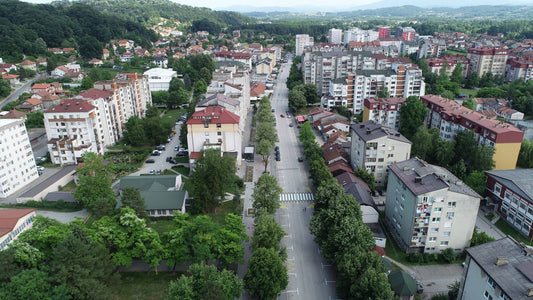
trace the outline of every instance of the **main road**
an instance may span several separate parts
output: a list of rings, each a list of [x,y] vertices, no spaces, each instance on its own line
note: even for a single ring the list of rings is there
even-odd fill
[[[288,90],[285,84],[289,71],[291,61],[282,65],[274,90],[271,104],[275,110],[281,160],[277,162],[273,160],[274,164],[271,169],[272,174],[277,177],[279,186],[283,188],[287,201],[282,201],[281,206],[276,215],[278,221],[287,234],[281,242],[286,246],[288,255],[287,266],[289,277],[288,288],[281,293],[278,299],[336,299],[334,273],[332,267],[325,262],[309,230],[309,225],[313,210],[313,201],[289,200],[292,198],[297,200],[299,195],[311,193],[312,189],[306,162],[298,162],[298,157],[303,156],[303,149],[298,140],[298,131],[295,117],[288,113]],[[292,123],[292,128],[288,125]]]

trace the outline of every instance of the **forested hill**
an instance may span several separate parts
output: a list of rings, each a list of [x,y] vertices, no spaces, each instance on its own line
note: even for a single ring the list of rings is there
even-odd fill
[[[243,24],[256,22],[253,18],[235,12],[223,11],[214,11],[208,8],[194,7],[180,4],[167,0],[138,0],[134,1],[128,0],[80,0],[75,2],[89,5],[100,11],[128,18],[137,22],[140,22],[146,25],[153,25],[154,19],[157,23],[159,16],[172,21],[189,22],[204,20],[208,20],[222,27],[233,26],[238,26]],[[63,4],[69,2],[54,2]]]
[[[82,56],[87,56],[87,58],[100,57],[103,45],[113,39],[130,39],[141,45],[148,46],[150,42],[156,40],[157,36],[154,32],[135,22],[102,13],[86,5],[77,3],[70,6],[59,7],[48,4],[32,4],[15,0],[0,0],[0,57],[7,61],[19,61],[23,58],[23,54],[30,56],[38,56],[46,53],[46,48],[55,47],[74,47],[79,49]]]

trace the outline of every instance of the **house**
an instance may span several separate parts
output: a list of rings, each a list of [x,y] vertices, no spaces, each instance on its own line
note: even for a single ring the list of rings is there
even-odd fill
[[[134,54],[130,52],[125,52],[121,54],[120,59],[121,62],[130,62],[131,60],[134,56]]]
[[[103,50],[102,59],[103,60],[108,60],[110,55],[110,54],[109,50],[104,48]]]
[[[25,69],[34,70],[32,71],[37,71],[37,64],[34,62],[29,60],[25,60],[17,65]]]
[[[167,68],[168,62],[168,58],[166,57],[160,56],[162,57],[157,57],[152,61],[157,67],[162,68]]]
[[[174,212],[186,213],[186,204],[188,197],[188,192],[182,189],[183,185],[181,175],[159,175],[157,176],[126,176],[121,178],[119,184],[120,196],[116,207],[121,207],[122,203],[121,199],[125,187],[133,187],[139,190],[142,198],[144,199],[148,216],[155,217],[172,216]]]
[[[207,107],[202,110],[194,112],[186,123],[188,131],[187,136],[188,148],[192,164],[195,159],[199,157],[202,151],[209,148],[219,148],[222,155],[230,155],[236,158],[237,164],[241,164],[242,138],[242,132],[239,128],[239,123],[240,117],[233,113],[223,107],[218,106],[216,107]]]
[[[43,103],[40,99],[36,98],[27,98],[25,102],[20,105],[17,106],[18,109],[29,112],[39,111],[43,109]]]
[[[338,161],[341,161],[347,164],[348,164],[348,162],[346,158],[344,157],[342,152],[336,149],[332,150],[331,150],[324,153],[324,158],[326,165],[330,165]]]
[[[486,171],[487,181],[486,191],[490,202],[494,204],[501,217],[501,219],[505,221],[523,235],[529,238],[533,238],[533,186],[531,183],[533,176],[533,169],[515,169],[513,170],[504,170]]]
[[[5,79],[3,80],[8,80],[11,86],[20,84],[19,75],[13,74],[5,74],[1,75],[1,78]]]
[[[24,119],[6,119],[5,116],[0,119],[0,141],[2,141],[1,148],[2,161],[0,171],[0,177],[2,180],[0,187],[0,198],[5,198],[16,192],[20,189],[29,184],[39,177],[34,158]]]
[[[15,64],[11,63],[0,63],[0,72],[1,74],[8,73],[12,71],[16,71],[17,70],[17,66]]]
[[[484,115],[490,118],[491,114],[495,113],[497,117],[499,117],[508,121],[518,121],[523,120],[524,114],[520,112],[509,107],[510,106],[507,100],[503,99],[489,98],[475,98],[476,104],[475,110],[480,112]]]
[[[461,300],[480,299],[485,299],[526,300],[531,299],[533,292],[533,247],[518,243],[508,235],[507,237],[466,249],[466,258],[465,262],[457,299]]]
[[[6,114],[0,117],[2,119],[21,119],[25,121],[27,118],[27,114],[23,112],[13,109]]]
[[[481,197],[445,168],[429,164],[415,157],[389,166],[389,172],[386,198],[385,219],[392,235],[402,250],[408,253],[439,253],[449,247],[459,253],[469,246],[474,229]]]
[[[36,215],[36,209],[0,209],[0,251],[7,249],[8,245],[14,241],[21,233],[33,227],[33,221]]]
[[[411,145],[412,143],[397,131],[391,128],[378,124],[373,121],[367,121],[360,123],[351,125],[351,148],[350,150],[351,164],[354,169],[362,168],[369,172],[374,174],[377,186],[384,186],[386,182],[388,173],[387,169],[390,164],[408,159],[410,156]]]
[[[99,59],[95,58],[92,59],[88,61],[89,64],[95,66],[101,66],[103,65],[103,61]]]
[[[32,95],[32,98],[34,98],[38,99],[42,101],[43,108],[46,109],[54,106],[58,104],[59,104],[60,98],[59,96],[45,92],[39,92]]]
[[[250,85],[250,101],[256,101],[260,100],[263,96],[265,96],[266,85],[263,83],[259,82],[255,81],[257,82],[252,82]]]

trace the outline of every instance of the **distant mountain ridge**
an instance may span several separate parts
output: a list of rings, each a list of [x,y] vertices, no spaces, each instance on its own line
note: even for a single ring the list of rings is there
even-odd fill
[[[498,5],[496,6],[484,5],[453,8],[448,7],[426,8],[410,5],[403,6],[368,9],[360,9],[348,11],[330,12],[307,12],[289,11],[285,7],[283,11],[261,12],[252,12],[242,13],[248,16],[261,19],[301,18],[331,18],[344,19],[357,17],[368,18],[422,18],[429,17],[470,19],[483,18],[514,19],[528,19],[533,17],[533,6],[521,5]]]

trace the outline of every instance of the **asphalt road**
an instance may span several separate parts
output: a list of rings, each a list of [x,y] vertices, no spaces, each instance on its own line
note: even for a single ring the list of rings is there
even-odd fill
[[[287,248],[287,266],[289,277],[289,283],[287,289],[282,292],[278,299],[335,299],[335,292],[334,275],[331,267],[323,259],[309,231],[309,223],[312,216],[312,202],[282,202],[281,206],[276,215],[278,221],[287,234],[282,242]],[[298,157],[303,155],[303,149],[297,138],[298,132],[294,116],[287,118],[288,104],[288,90],[285,84],[292,61],[283,65],[277,80],[271,102],[275,110],[281,161],[276,163],[273,155],[271,162],[272,166],[271,171],[273,175],[277,177],[279,186],[283,188],[283,192],[311,192],[311,184],[307,167],[307,163],[298,163]],[[289,128],[290,123],[295,125]],[[281,114],[286,116],[282,119]]]
[[[17,100],[19,96],[23,94],[25,92],[29,92],[31,87],[36,80],[40,79],[40,74],[37,74],[37,76],[29,80],[21,86],[17,87],[14,87],[17,89],[14,91],[8,96],[3,100],[0,103],[0,108],[4,106],[6,104],[12,101]]]

